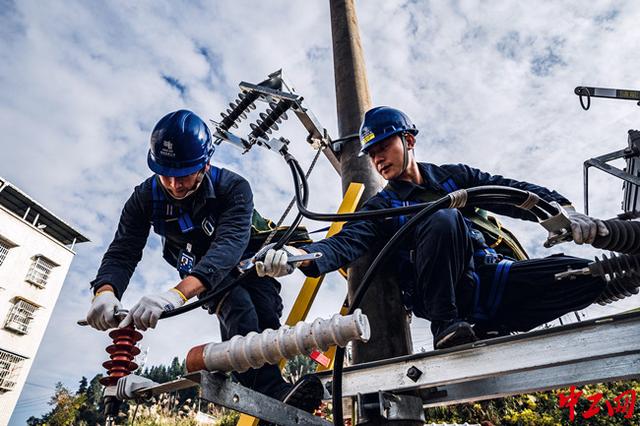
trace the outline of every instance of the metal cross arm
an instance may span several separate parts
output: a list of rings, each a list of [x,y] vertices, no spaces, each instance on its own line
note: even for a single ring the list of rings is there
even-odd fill
[[[632,379],[640,377],[640,311],[615,316],[597,319],[555,328],[479,342],[452,349],[412,355],[358,365],[345,368],[343,374],[343,396],[348,397],[381,391],[390,392],[402,392],[419,389],[423,391],[423,399],[426,405],[442,405],[500,397],[568,386],[622,379]],[[331,380],[331,376],[326,373],[317,373],[325,385]]]
[[[252,390],[232,381],[230,377],[225,374],[217,372],[199,371],[186,375],[182,378],[161,384],[153,384],[135,391],[135,395],[121,393],[117,395],[121,399],[133,398],[143,401],[163,393],[178,391],[199,385],[202,399],[215,404],[274,423],[284,425],[297,425],[328,426],[332,423],[270,397]],[[124,382],[138,377],[127,376],[121,380],[124,388]],[[147,380],[140,377],[139,380]]]
[[[640,90],[620,89],[595,87],[579,86],[574,89],[574,93],[579,96],[581,105],[583,109],[588,110],[590,106],[590,97],[614,99],[629,100],[638,101],[638,105],[640,106]],[[583,101],[583,97],[587,98],[586,106]]]
[[[240,91],[237,99],[229,104],[229,108],[221,113],[222,121],[218,122],[211,120],[214,127],[213,135],[217,144],[226,141],[246,152],[255,145],[263,146],[271,150],[278,151],[286,144],[284,138],[269,137],[273,132],[279,130],[279,125],[288,119],[287,111],[293,111],[308,133],[307,142],[315,148],[322,151],[338,173],[340,173],[340,166],[338,158],[331,148],[331,140],[326,129],[322,126],[316,117],[303,103],[303,97],[296,93],[292,86],[285,81],[282,75],[282,69],[269,75],[268,79],[256,84],[242,81],[239,85]],[[263,112],[258,113],[259,117],[256,121],[249,124],[251,131],[247,136],[238,136],[230,131],[231,126],[237,128],[240,121],[247,119],[249,111],[255,109],[257,100],[268,104],[268,108]]]

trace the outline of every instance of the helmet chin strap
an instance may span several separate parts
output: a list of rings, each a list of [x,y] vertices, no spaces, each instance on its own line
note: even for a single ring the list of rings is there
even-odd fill
[[[204,169],[203,169],[198,172],[198,174],[196,177],[196,182],[191,190],[187,191],[187,192],[184,196],[178,197],[174,195],[168,190],[161,185],[165,191],[169,196],[175,200],[180,201],[185,199],[197,191],[202,182],[204,178],[205,173]]]
[[[401,171],[398,176],[401,176],[406,170],[409,164],[409,152],[405,135],[405,133],[401,133],[400,136],[402,142],[403,150],[403,163]]]

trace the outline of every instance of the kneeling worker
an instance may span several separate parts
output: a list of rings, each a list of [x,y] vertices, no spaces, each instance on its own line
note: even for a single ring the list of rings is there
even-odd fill
[[[229,285],[238,276],[236,266],[245,254],[250,239],[253,208],[253,196],[249,183],[236,173],[209,164],[215,148],[206,123],[191,111],[180,110],[168,114],[157,123],[151,135],[148,165],[155,174],[137,186],[124,206],[114,239],[104,256],[96,277],[91,284],[95,295],[86,318],[89,324],[100,331],[134,324],[139,331],[154,328],[163,312],[180,307],[189,299],[204,292],[221,293],[210,305],[210,312],[217,311],[222,339],[227,340],[236,335],[245,335],[251,331],[260,332],[267,328],[278,329],[283,306],[279,293],[281,285],[271,277],[254,277]],[[181,280],[174,288],[142,297],[119,325],[113,311],[120,308],[120,300],[142,255],[151,228],[163,238],[163,258],[178,270]],[[241,384],[307,411],[313,411],[320,403],[323,390],[319,381],[306,380],[294,386],[284,381],[277,365],[268,365],[235,375]]]
[[[560,283],[554,282],[554,274],[570,268],[583,268],[590,260],[561,255],[529,260],[517,240],[484,210],[465,208],[441,210],[419,222],[406,245],[395,253],[393,264],[401,278],[404,305],[417,316],[429,320],[434,338],[434,348],[440,349],[467,343],[493,335],[529,330],[572,311],[582,309],[594,302],[604,289],[605,281],[599,278],[584,276]],[[463,164],[438,165],[417,162],[413,154],[418,130],[404,112],[388,107],[376,107],[366,113],[360,129],[361,155],[368,155],[379,174],[388,181],[387,186],[364,204],[363,210],[373,210],[433,201],[455,190],[490,185],[501,185],[529,191],[550,202],[556,201],[568,211],[574,241],[579,244],[593,242],[597,233],[605,236],[608,232],[603,223],[575,211],[568,200],[556,192],[537,185],[489,174]],[[313,263],[307,262],[292,266],[285,262],[291,253],[300,254],[300,249],[286,246],[283,250],[269,252],[257,267],[258,275],[275,277],[290,274],[297,265],[306,275],[315,276],[344,267],[373,247],[387,241],[407,219],[406,215],[388,219],[360,220],[347,222],[341,232],[330,238],[301,247],[304,252],[320,252],[324,255]],[[537,220],[529,211],[515,207],[495,204],[486,207],[492,212],[526,220]]]

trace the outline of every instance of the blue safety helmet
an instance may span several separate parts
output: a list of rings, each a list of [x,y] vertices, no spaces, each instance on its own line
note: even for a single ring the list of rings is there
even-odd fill
[[[190,175],[204,168],[209,162],[215,150],[209,129],[203,120],[191,111],[185,110],[179,110],[166,115],[157,123],[152,132],[150,140],[150,147],[148,155],[148,165],[152,171],[160,175],[178,177]]]
[[[380,106],[371,109],[366,112],[359,131],[359,135],[361,144],[360,156],[366,155],[371,146],[395,134],[407,132],[417,136],[418,130],[415,125],[406,114],[399,110],[388,106]]]

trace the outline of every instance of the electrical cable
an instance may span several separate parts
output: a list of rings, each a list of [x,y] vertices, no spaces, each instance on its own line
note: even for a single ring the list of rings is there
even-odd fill
[[[373,261],[363,277],[360,284],[353,297],[348,311],[346,315],[352,314],[355,309],[359,306],[377,270],[387,255],[405,236],[418,222],[429,215],[434,213],[442,208],[447,208],[451,201],[451,196],[447,195],[428,206],[414,216],[402,226],[384,246]],[[342,382],[342,374],[344,359],[344,349],[340,350],[337,349],[335,354],[334,363],[334,368],[332,378],[332,396],[334,425],[343,425],[341,400],[342,398],[341,386]],[[473,196],[478,192],[487,191],[487,188],[473,188],[469,190],[470,196],[467,205],[475,205],[476,201]],[[491,200],[492,202],[502,204],[509,204],[513,205],[519,202],[519,200],[509,202],[500,197],[496,200]],[[514,189],[514,197],[525,195],[525,191]],[[482,198],[490,198],[486,196]]]
[[[378,267],[398,242],[402,240],[417,222],[443,208],[450,207],[455,200],[453,193],[447,195],[432,203],[423,203],[412,207],[422,209],[403,225],[384,246],[370,265],[352,299],[347,315],[352,313],[360,304]],[[480,206],[487,203],[509,205],[516,205],[521,204],[529,198],[528,192],[517,188],[488,186],[468,189],[466,206]],[[335,355],[332,379],[332,391],[333,417],[335,425],[343,424],[342,401],[342,375],[345,352],[344,348],[337,347]],[[289,155],[286,159],[292,172],[296,190],[297,200],[301,198],[300,187],[308,194],[308,186],[300,167],[295,158]],[[541,199],[539,205],[529,209],[540,221],[558,213],[557,209]],[[299,212],[308,218],[318,220],[319,216],[326,220],[344,220],[345,215],[352,218],[354,214],[341,214],[333,215],[317,214],[309,211],[298,202]],[[367,215],[367,218],[383,216],[387,214],[376,210],[377,215]],[[402,208],[385,209],[397,214]],[[357,219],[363,217],[356,214]]]
[[[215,291],[195,301],[169,311],[165,311],[160,315],[159,319],[164,319],[173,317],[191,311],[208,303],[219,297],[230,288],[239,282],[255,274],[255,270],[253,268],[250,272],[243,273]],[[302,213],[299,212],[288,229],[274,245],[273,249],[277,250],[283,247],[289,240],[295,232],[303,217]],[[304,184],[302,192],[298,186],[296,186],[296,204],[306,207],[308,200],[308,187],[306,179],[303,179]],[[290,154],[286,153],[284,158],[288,155],[293,158]],[[303,177],[306,175],[301,171]]]
[[[139,402],[137,402],[134,411],[130,425],[130,426],[134,426],[135,424],[135,419],[136,419],[139,406],[140,405]]]
[[[319,221],[345,221],[391,217],[416,213],[434,203],[421,203],[409,206],[338,214],[321,213],[313,212],[307,209],[309,190],[306,175],[298,162],[289,152],[282,151],[284,158],[290,168],[294,182],[296,205],[299,211],[288,230],[277,242],[273,248],[276,250],[284,246],[295,232],[297,227],[303,218]],[[218,297],[232,286],[254,274],[253,270],[237,277],[224,286],[198,300],[161,314],[160,319],[170,318],[190,311],[206,304]],[[557,209],[544,200],[540,200],[530,211],[539,218],[543,215],[545,219],[558,213]],[[508,190],[514,190],[512,188],[497,186],[487,186],[483,189],[492,189],[494,196],[510,197]],[[528,192],[520,190],[519,203],[526,201]]]
[[[433,204],[433,202],[420,203],[408,206],[363,211],[352,213],[321,213],[313,212],[307,209],[305,204],[301,203],[302,193],[299,193],[299,188],[303,188],[305,193],[308,193],[308,185],[303,178],[304,176],[300,167],[296,160],[291,155],[287,155],[285,158],[291,170],[295,185],[297,198],[298,199],[297,206],[301,214],[306,218],[318,221],[345,221],[380,218],[384,218],[403,215],[414,214]],[[528,197],[529,192],[515,188],[500,186],[484,186],[466,190],[477,192],[480,188],[485,192],[490,192],[489,196],[479,192],[476,196],[482,198],[490,196],[491,202],[500,203],[505,200],[512,200],[515,195],[522,204]],[[558,209],[546,201],[540,200],[537,205],[530,210],[538,219],[543,220],[558,214]],[[514,202],[509,202],[505,205],[514,205]],[[513,191],[519,191],[516,195]]]
[[[263,245],[264,246],[270,243],[276,234],[278,230],[293,207],[296,203],[296,198],[295,193],[290,202],[278,221],[275,227],[268,236]],[[308,179],[316,164],[323,150],[322,148],[317,150],[317,152],[312,161],[305,175],[306,179]]]

